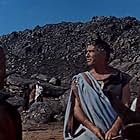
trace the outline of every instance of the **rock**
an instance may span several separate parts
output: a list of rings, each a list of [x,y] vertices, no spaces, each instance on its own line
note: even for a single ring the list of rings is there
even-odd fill
[[[23,98],[18,96],[13,96],[15,97],[9,97],[7,100],[9,103],[17,107],[19,107],[23,105]]]
[[[51,101],[47,100],[48,101],[42,102],[33,103],[28,111],[29,112],[22,113],[22,119],[24,123],[33,123],[31,124],[38,123],[48,123],[48,122],[53,120],[55,115],[60,114],[62,111],[61,112],[62,108],[61,104],[59,104],[59,101],[54,101],[56,100]]]
[[[56,102],[59,102],[63,108],[63,111],[62,110],[58,112],[57,116],[63,112],[68,98],[68,94],[64,94],[70,87],[72,77],[76,74],[82,71],[86,71],[86,63],[84,55],[85,47],[83,44],[87,41],[91,39],[91,35],[95,40],[97,32],[101,37],[101,38],[110,44],[113,51],[110,64],[111,65],[131,75],[133,78],[130,84],[132,98],[137,95],[138,91],[138,85],[140,78],[140,21],[133,17],[128,17],[120,18],[109,16],[108,17],[102,16],[95,16],[89,21],[83,23],[79,22],[71,23],[73,22],[64,22],[56,24],[48,24],[42,27],[37,25],[33,30],[27,29],[23,30],[25,31],[14,32],[10,34],[4,35],[0,37],[1,46],[4,48],[7,60],[6,69],[7,74],[14,71],[15,73],[8,75],[7,79],[7,83],[5,87],[8,91],[12,92],[13,94],[22,98],[23,94],[23,85],[28,83],[35,84],[38,80],[43,83],[41,84],[48,89],[53,89],[55,95],[60,95],[56,98]],[[30,110],[31,114],[27,112],[26,118],[30,120],[34,117],[34,122],[48,122],[50,116],[48,115],[45,119],[47,112],[45,115],[46,108],[51,114],[52,110],[47,109],[50,107],[46,102],[45,104],[39,103],[41,104],[34,105],[38,112],[41,111],[41,115],[34,110]],[[53,77],[60,77],[61,82],[61,86],[58,86],[47,83]],[[51,102],[52,97],[47,97],[47,102]],[[51,96],[54,94],[50,94]]]

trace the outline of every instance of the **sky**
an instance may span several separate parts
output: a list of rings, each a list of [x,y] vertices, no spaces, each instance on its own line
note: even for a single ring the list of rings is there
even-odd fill
[[[16,31],[22,31],[26,29],[33,29],[35,26],[40,25],[38,26],[43,26],[47,24],[54,24],[59,23],[63,21],[68,22],[85,22],[91,20],[93,16],[114,16],[119,17],[132,16],[138,18],[136,19],[140,19],[140,0],[0,0],[0,35],[2,35],[10,33]]]

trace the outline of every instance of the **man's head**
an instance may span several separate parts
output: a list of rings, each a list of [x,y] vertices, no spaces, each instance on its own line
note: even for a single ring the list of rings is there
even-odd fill
[[[103,63],[107,63],[109,61],[110,55],[110,54],[112,50],[108,44],[104,41],[99,38],[100,39],[97,39],[93,41],[88,42],[86,45],[86,55],[87,63],[89,66],[93,65],[97,65]]]

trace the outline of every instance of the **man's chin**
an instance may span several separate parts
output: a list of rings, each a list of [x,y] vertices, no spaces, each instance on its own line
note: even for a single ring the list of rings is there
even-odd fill
[[[95,64],[91,63],[87,63],[88,67],[91,68],[95,66]]]
[[[87,65],[90,65],[88,66],[92,65],[96,64],[92,61],[91,63],[91,61],[87,61]]]

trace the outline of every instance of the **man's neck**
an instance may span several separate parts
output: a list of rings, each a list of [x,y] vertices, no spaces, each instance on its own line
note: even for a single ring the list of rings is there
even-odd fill
[[[110,67],[106,66],[108,67],[95,67],[91,69],[90,70],[89,72],[93,75],[96,80],[104,80],[110,76],[111,75],[111,71]]]
[[[110,72],[110,67],[105,65],[102,65],[98,66],[90,67],[90,72],[94,73],[95,75],[95,73],[98,74],[109,74]]]

